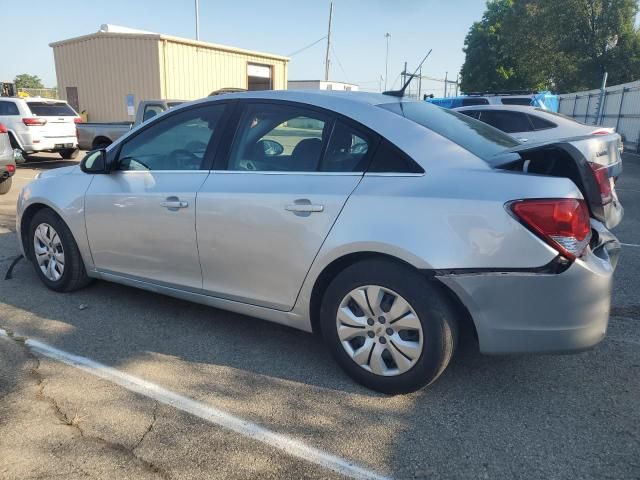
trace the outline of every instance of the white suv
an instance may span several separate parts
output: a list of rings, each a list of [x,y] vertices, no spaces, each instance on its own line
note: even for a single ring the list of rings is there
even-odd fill
[[[80,121],[80,117],[65,101],[48,99],[37,97],[28,98],[2,97],[0,101],[0,122],[7,126],[13,147],[22,150],[23,154],[27,154],[44,151],[49,152],[58,152],[65,159],[75,158],[78,154],[78,144],[75,124]]]

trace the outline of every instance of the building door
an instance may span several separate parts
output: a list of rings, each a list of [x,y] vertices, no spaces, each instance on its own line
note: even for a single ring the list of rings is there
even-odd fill
[[[77,87],[66,87],[66,96],[68,104],[77,112],[79,113],[80,111],[79,106],[78,91]]]
[[[272,76],[272,67],[268,65],[252,64],[250,62],[247,66],[247,88],[249,91],[254,90],[269,90],[273,89]]]

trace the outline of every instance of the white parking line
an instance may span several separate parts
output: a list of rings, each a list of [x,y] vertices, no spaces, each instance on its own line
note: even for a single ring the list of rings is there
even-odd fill
[[[632,247],[640,247],[640,244],[636,244],[624,243],[621,242],[622,247],[623,246]]]
[[[385,480],[389,478],[378,473],[359,466],[345,459],[330,454],[290,437],[269,430],[247,420],[234,416],[216,408],[178,394],[145,380],[120,371],[87,358],[66,352],[33,339],[25,339],[24,344],[38,354],[64,363],[116,384],[128,390],[142,395],[225,428],[283,451],[287,454],[331,470],[339,474],[356,479],[364,479]],[[9,338],[14,337],[23,338],[16,335],[10,335],[4,330],[0,328],[0,337]]]

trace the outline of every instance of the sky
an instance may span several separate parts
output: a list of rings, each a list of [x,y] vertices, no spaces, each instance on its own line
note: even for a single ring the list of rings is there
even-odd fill
[[[481,18],[485,5],[485,0],[333,0],[334,6],[330,79],[359,84],[362,89],[377,90],[385,73],[386,32],[390,33],[388,86],[399,86],[399,75],[406,60],[411,72],[430,48],[434,50],[423,67],[423,75],[443,79],[447,71],[450,79],[455,78],[464,60],[463,46],[465,36],[473,22]],[[195,13],[194,0],[29,0],[27,22],[23,8],[7,8],[9,4],[17,5],[14,0],[0,0],[0,10],[10,18],[3,18],[2,36],[5,40],[0,59],[0,81],[12,80],[17,74],[26,73],[38,75],[47,87],[55,86],[56,80],[52,49],[48,46],[51,42],[95,32],[104,23],[113,24],[181,37],[195,38]],[[288,56],[326,35],[330,0],[200,0],[200,40]],[[324,77],[325,40],[310,48],[290,57],[289,79],[319,79]],[[422,86],[437,95],[442,95],[443,85],[437,82],[424,82]],[[6,39],[14,39],[7,46]]]

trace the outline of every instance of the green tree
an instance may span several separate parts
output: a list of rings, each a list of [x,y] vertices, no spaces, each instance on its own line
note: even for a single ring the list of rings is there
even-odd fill
[[[38,76],[24,73],[15,77],[14,81],[16,88],[45,88],[41,80]]]
[[[466,59],[461,71],[463,91],[507,89],[550,89],[563,92],[599,87],[603,72],[608,71],[610,84],[621,83],[637,79],[640,75],[640,34],[634,23],[638,8],[636,0],[490,0],[482,20],[472,26],[465,40]]]

